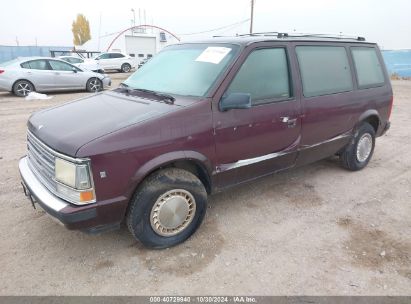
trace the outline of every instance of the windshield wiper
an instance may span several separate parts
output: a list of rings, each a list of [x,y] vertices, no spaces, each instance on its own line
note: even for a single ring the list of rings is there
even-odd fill
[[[162,97],[164,101],[169,101],[170,103],[174,103],[175,99],[174,97],[168,94],[158,92],[151,90],[136,88],[132,88],[128,85],[126,83],[122,82],[121,84],[120,82],[120,87],[128,91],[127,92],[128,94],[131,90],[136,91],[138,91],[155,95],[155,96]]]
[[[146,93],[152,94],[159,97],[163,98],[163,100],[167,101],[167,99],[170,103],[174,103],[175,99],[174,97],[168,94],[164,93],[162,93],[151,90],[136,88],[131,89],[133,90],[140,91]]]

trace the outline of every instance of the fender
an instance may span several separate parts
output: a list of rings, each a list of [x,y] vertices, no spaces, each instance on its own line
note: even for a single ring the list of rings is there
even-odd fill
[[[376,116],[378,118],[379,124],[378,128],[380,127],[381,123],[381,118],[377,110],[375,109],[370,109],[362,113],[359,117],[358,122],[357,120],[357,125],[368,118],[372,116]]]
[[[174,151],[156,157],[147,162],[138,168],[133,177],[131,181],[131,191],[134,191],[137,185],[141,183],[144,179],[144,178],[157,169],[161,167],[169,164],[176,161],[192,161],[201,166],[206,172],[208,176],[207,178],[210,180],[212,169],[211,161],[204,155],[198,152],[194,151]]]

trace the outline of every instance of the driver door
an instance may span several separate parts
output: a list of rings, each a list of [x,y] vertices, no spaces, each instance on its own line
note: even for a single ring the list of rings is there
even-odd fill
[[[85,88],[85,83],[82,78],[81,70],[74,66],[62,61],[53,60],[49,60],[49,63],[54,73],[54,85],[56,90],[63,89],[61,90],[70,89],[76,89]]]
[[[255,47],[247,52],[241,66],[233,69],[230,82],[221,91],[216,93],[218,100],[213,105],[213,119],[217,160],[215,184],[217,188],[222,188],[293,166],[296,159],[301,130],[300,103],[293,91],[293,85],[288,57],[288,51],[286,46],[272,46],[262,43],[260,47]],[[251,95],[251,109],[233,109],[222,112],[217,105],[221,101],[221,97],[227,96],[231,93],[245,93]]]

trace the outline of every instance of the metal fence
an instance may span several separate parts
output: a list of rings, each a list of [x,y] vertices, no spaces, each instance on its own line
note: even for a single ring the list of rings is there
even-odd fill
[[[0,46],[0,63],[6,61],[19,57],[38,56],[50,56],[50,50],[65,50],[70,51],[73,47],[51,46]]]
[[[384,59],[385,63],[390,74],[395,74],[401,77],[411,77],[411,50],[392,50],[388,51],[384,51],[382,52]]]

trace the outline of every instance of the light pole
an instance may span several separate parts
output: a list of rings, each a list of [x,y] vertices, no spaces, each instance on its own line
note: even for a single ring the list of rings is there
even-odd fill
[[[250,24],[250,34],[254,33],[253,32],[253,27],[254,11],[254,2],[256,1],[252,0],[251,1],[251,9]]]
[[[131,10],[133,13],[133,27],[137,26],[136,25],[136,16],[134,8],[131,9]],[[132,29],[132,34],[133,36],[134,29]]]

